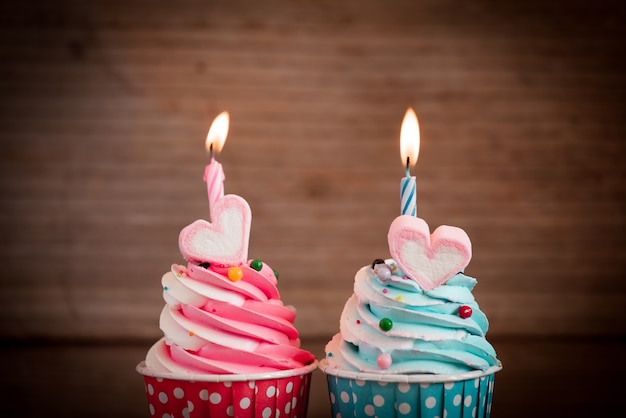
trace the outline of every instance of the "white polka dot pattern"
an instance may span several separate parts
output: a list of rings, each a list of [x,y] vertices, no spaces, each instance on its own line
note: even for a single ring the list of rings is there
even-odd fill
[[[487,376],[455,382],[409,383],[356,380],[327,375],[331,407],[332,411],[332,417],[385,417],[398,418],[419,416],[423,418],[490,418],[493,389],[494,374]]]
[[[160,379],[144,376],[145,388],[150,416],[159,418],[166,417],[198,418],[210,417],[266,418],[275,417],[301,417],[305,416],[311,376],[309,375],[264,380],[236,382],[194,382]],[[352,395],[345,393],[346,402],[351,401]]]
[[[209,401],[213,404],[218,404],[222,401],[221,396],[219,393],[211,393],[209,397]]]

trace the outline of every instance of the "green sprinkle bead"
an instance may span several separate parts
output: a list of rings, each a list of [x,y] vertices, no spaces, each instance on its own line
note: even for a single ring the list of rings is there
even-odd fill
[[[260,272],[263,267],[263,263],[261,260],[255,259],[250,262],[250,267],[255,270]]]
[[[277,280],[279,277],[278,271],[277,271],[273,269],[274,276],[275,276]]]
[[[392,329],[393,327],[393,323],[391,319],[387,318],[382,318],[379,323],[379,327],[384,331],[388,331]]]

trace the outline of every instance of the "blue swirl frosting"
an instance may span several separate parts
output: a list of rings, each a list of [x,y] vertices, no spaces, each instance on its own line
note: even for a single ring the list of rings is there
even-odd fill
[[[366,266],[358,271],[355,278],[354,293],[345,304],[340,321],[340,331],[326,346],[327,358],[330,364],[342,369],[374,373],[411,374],[418,373],[441,374],[452,374],[475,370],[485,370],[498,363],[494,349],[485,338],[488,328],[488,320],[474,299],[472,291],[478,281],[460,272],[442,285],[430,291],[424,290],[414,281],[407,278],[392,259],[385,262],[391,268],[392,274],[388,279],[380,280],[371,266]],[[459,316],[459,308],[464,306],[471,308],[472,314],[467,319]],[[385,318],[391,321],[391,329],[384,330],[380,322]],[[380,362],[381,356],[385,356],[388,362]]]

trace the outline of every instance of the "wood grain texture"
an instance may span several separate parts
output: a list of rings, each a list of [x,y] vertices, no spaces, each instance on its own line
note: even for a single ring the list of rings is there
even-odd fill
[[[157,338],[161,275],[174,263],[183,261],[176,244],[179,230],[196,219],[208,217],[205,186],[201,178],[207,160],[203,142],[212,118],[226,108],[231,114],[230,136],[220,157],[226,173],[225,190],[247,198],[253,213],[250,256],[264,260],[281,272],[279,288],[286,302],[298,307],[298,325],[303,335],[313,337],[333,333],[357,269],[374,259],[388,256],[385,233],[399,210],[399,182],[402,175],[398,142],[401,119],[407,106],[414,106],[420,120],[423,147],[416,170],[419,214],[433,227],[443,223],[464,228],[473,241],[474,257],[466,272],[480,279],[475,296],[490,318],[493,335],[626,335],[623,306],[626,299],[625,178],[625,11],[621,2],[472,2],[463,6],[451,1],[396,1],[393,7],[374,1],[233,1],[144,2],[135,0],[84,2],[5,1],[0,8],[0,229],[4,238],[0,243],[0,335],[5,338]]]

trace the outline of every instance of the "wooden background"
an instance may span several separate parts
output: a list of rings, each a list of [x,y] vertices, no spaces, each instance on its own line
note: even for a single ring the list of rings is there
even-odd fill
[[[378,1],[143,1],[45,2],[11,0],[0,4],[0,265],[0,332],[6,367],[21,383],[6,382],[0,398],[21,399],[33,384],[43,392],[51,382],[43,376],[69,370],[68,391],[83,388],[84,368],[95,391],[104,377],[115,382],[111,393],[128,396],[117,416],[145,416],[141,382],[132,369],[159,334],[158,316],[163,304],[159,279],[172,263],[183,262],[176,244],[180,228],[209,214],[202,173],[208,161],[203,144],[211,120],[224,109],[232,115],[229,138],[219,158],[226,172],[225,191],[246,197],[253,212],[250,256],[264,260],[281,273],[279,287],[285,301],[298,307],[297,324],[307,345],[320,354],[327,339],[337,330],[340,312],[352,289],[354,272],[375,258],[389,256],[385,237],[390,223],[399,213],[399,184],[403,171],[399,155],[399,129],[406,107],[413,106],[420,120],[422,146],[417,167],[418,212],[433,228],[444,223],[465,229],[473,241],[474,257],[466,272],[480,280],[474,294],[492,322],[489,335],[503,360],[512,362],[510,378],[502,371],[504,390],[493,406],[496,416],[513,416],[519,388],[514,383],[529,363],[556,376],[571,370],[563,352],[576,352],[576,365],[601,352],[621,353],[626,332],[625,143],[626,129],[626,12],[622,1],[516,2]],[[80,416],[111,399],[85,396],[82,406],[62,410],[68,416]],[[42,416],[36,404],[23,409],[11,401],[10,414]],[[607,362],[594,373],[595,378],[620,375]],[[48,401],[59,408],[66,398],[54,395]],[[535,348],[535,364],[523,347]],[[314,394],[324,403],[321,385]],[[311,413],[326,414],[326,404]]]

